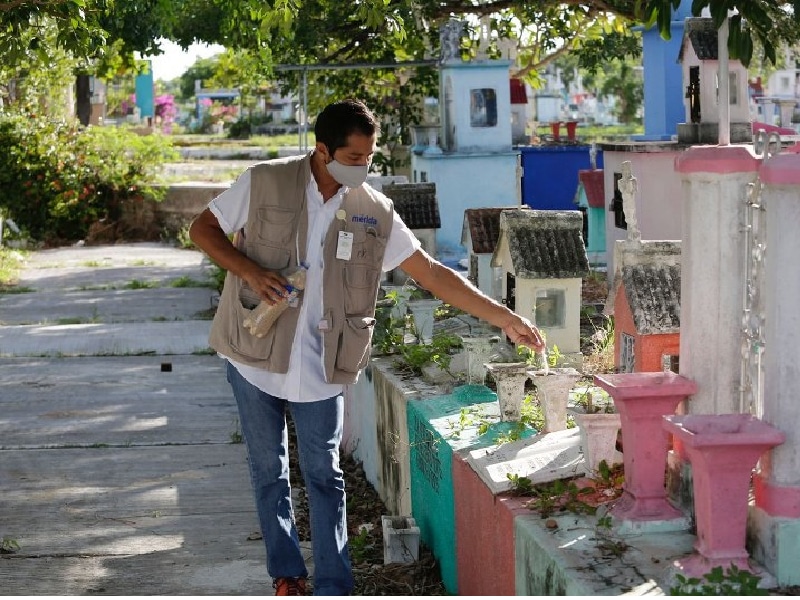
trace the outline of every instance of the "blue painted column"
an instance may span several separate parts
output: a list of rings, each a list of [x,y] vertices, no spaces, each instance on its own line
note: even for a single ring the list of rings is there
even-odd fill
[[[682,75],[682,67],[678,59],[684,28],[684,19],[691,16],[691,1],[683,0],[677,10],[673,11],[671,25],[671,40],[663,40],[656,26],[643,30],[644,124],[645,132],[643,136],[635,136],[636,140],[647,141],[670,140],[672,136],[677,134],[677,124],[685,121],[684,98],[685,93]]]

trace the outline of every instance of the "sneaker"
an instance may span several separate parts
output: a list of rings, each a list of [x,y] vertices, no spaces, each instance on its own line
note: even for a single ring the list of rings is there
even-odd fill
[[[297,578],[286,577],[274,579],[273,586],[275,589],[275,596],[302,596],[306,594],[306,580],[303,578]]]

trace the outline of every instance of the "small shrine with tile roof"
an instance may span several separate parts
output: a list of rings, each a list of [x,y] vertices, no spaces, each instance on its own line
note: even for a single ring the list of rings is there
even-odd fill
[[[463,246],[467,249],[468,271],[468,278],[483,292],[496,300],[501,300],[501,289],[500,270],[492,267],[491,261],[500,233],[500,213],[508,208],[494,207],[492,208],[481,208],[465,209],[464,216],[461,241]]]
[[[393,201],[395,210],[405,223],[420,241],[423,249],[432,256],[437,256],[436,233],[441,226],[441,221],[435,183],[393,183],[383,185],[383,193]],[[404,284],[407,277],[399,267],[392,272],[392,281],[400,285]]]
[[[508,209],[500,212],[500,230],[491,265],[501,269],[501,300],[520,315],[530,319],[546,336],[548,348],[556,346],[564,357],[564,364],[580,366],[583,356],[580,349],[580,317],[582,280],[590,271],[582,234],[583,218],[579,211]]]
[[[678,360],[680,344],[681,250],[679,241],[642,241],[632,244],[620,240],[615,247],[615,262],[617,268],[605,312],[614,315],[614,334],[615,366],[619,372],[653,372],[667,370],[678,372]]]
[[[604,170],[593,168],[578,170],[578,185],[574,201],[585,214],[583,235],[587,243],[587,251],[590,263],[596,265],[606,263],[606,237],[605,233],[606,221],[606,205],[604,183]]]

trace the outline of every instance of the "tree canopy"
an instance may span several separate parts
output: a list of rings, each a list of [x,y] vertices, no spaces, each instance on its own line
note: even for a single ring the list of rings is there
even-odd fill
[[[514,41],[522,75],[531,73],[565,50],[584,52],[590,62],[606,52],[628,52],[631,48],[624,40],[632,23],[658,27],[664,37],[669,37],[672,13],[682,4],[680,0],[363,0],[356,3],[327,0],[133,0],[0,0],[0,52],[8,62],[32,50],[23,40],[22,30],[38,28],[45,19],[53,21],[58,29],[58,45],[78,56],[99,57],[110,42],[121,41],[120,53],[138,51],[146,55],[159,53],[157,39],[170,38],[187,48],[195,40],[253,52],[264,64],[324,64],[415,59],[436,56],[439,27],[452,17],[467,22],[473,46],[482,27],[492,30],[490,52],[500,52],[502,39]],[[762,47],[766,58],[775,63],[777,44],[796,42],[800,28],[800,0],[693,0],[690,7],[695,16],[707,7],[718,26],[731,11],[738,12],[730,20],[729,48],[732,56],[749,64],[755,43]],[[611,36],[624,41],[609,45],[598,42]]]
[[[580,66],[594,71],[615,58],[636,57],[640,47],[631,25],[657,27],[663,37],[669,37],[673,12],[681,6],[681,0],[366,0],[353,3],[331,0],[60,0],[0,0],[0,52],[6,66],[23,62],[38,52],[43,63],[49,50],[42,45],[44,31],[49,31],[49,43],[77,58],[79,72],[107,75],[131,66],[134,50],[145,56],[159,53],[158,39],[172,39],[185,48],[195,42],[218,43],[235,52],[236,61],[246,65],[252,86],[277,77],[296,91],[300,88],[300,72],[281,70],[284,65],[328,65],[332,67],[435,61],[439,54],[439,31],[451,18],[467,24],[461,52],[465,57],[476,53],[513,58],[516,74],[534,83],[546,64],[566,53],[576,55]],[[784,43],[794,44],[800,35],[800,0],[691,0],[691,12],[698,16],[705,7],[720,26],[730,11],[736,11],[729,20],[729,48],[731,56],[749,65],[755,49],[766,59],[776,64],[778,48]],[[386,69],[360,70],[354,69],[310,73],[310,82],[336,96],[348,93],[394,99],[402,104],[410,92],[426,93],[436,82],[422,67],[411,73]]]

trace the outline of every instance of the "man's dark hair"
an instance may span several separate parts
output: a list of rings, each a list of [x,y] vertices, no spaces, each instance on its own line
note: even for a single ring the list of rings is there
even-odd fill
[[[379,132],[379,125],[375,116],[363,102],[355,99],[348,99],[332,103],[325,107],[316,120],[314,129],[316,141],[323,142],[332,156],[339,147],[346,146],[348,137],[355,132],[369,137]]]

